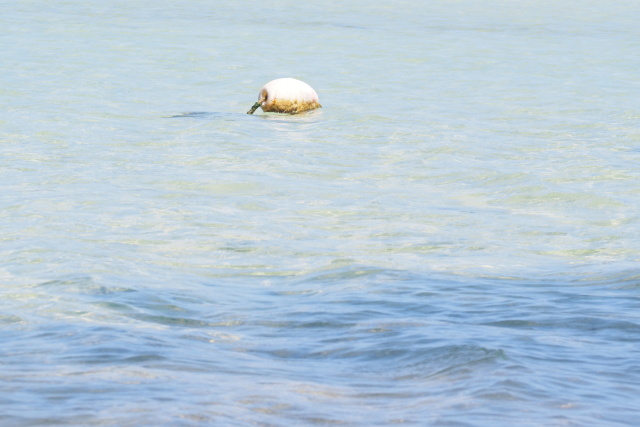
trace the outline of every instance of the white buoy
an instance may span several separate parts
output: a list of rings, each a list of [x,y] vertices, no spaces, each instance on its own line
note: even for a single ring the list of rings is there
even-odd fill
[[[253,114],[258,107],[261,107],[264,112],[275,112],[280,113],[295,114],[322,107],[319,103],[318,96],[314,89],[306,83],[296,79],[290,78],[281,78],[269,82],[262,87],[259,93],[258,100],[246,114]]]

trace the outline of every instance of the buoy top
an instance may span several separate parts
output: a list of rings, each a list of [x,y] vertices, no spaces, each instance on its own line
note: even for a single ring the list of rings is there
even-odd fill
[[[314,89],[305,82],[292,78],[280,78],[269,82],[262,87],[259,92],[258,100],[246,114],[253,114],[259,106],[265,112],[275,112],[280,113],[295,114],[321,107],[318,96]]]

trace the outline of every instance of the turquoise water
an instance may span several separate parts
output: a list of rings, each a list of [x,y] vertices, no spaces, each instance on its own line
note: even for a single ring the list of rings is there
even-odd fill
[[[640,50],[640,4],[630,1],[527,1],[339,2],[80,1],[11,2],[0,15],[0,71],[2,75],[0,127],[0,422],[10,426],[75,425],[266,425],[614,426],[634,425],[640,415]],[[315,87],[325,108],[300,115],[246,114],[263,84],[278,77],[296,77]]]

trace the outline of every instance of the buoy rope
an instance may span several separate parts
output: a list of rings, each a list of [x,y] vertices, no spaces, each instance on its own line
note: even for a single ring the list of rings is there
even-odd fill
[[[248,114],[253,114],[256,110],[259,106],[260,108],[261,102],[259,101],[257,101],[251,108],[247,113]]]

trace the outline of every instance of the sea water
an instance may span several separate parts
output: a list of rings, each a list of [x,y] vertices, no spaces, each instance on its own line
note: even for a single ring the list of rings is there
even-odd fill
[[[640,411],[640,3],[633,1],[512,0],[358,1],[55,1],[4,2],[0,16],[0,424],[7,426],[265,425],[619,426],[637,424]],[[281,76],[302,79],[317,90],[324,108],[300,115],[246,114],[264,83]]]

